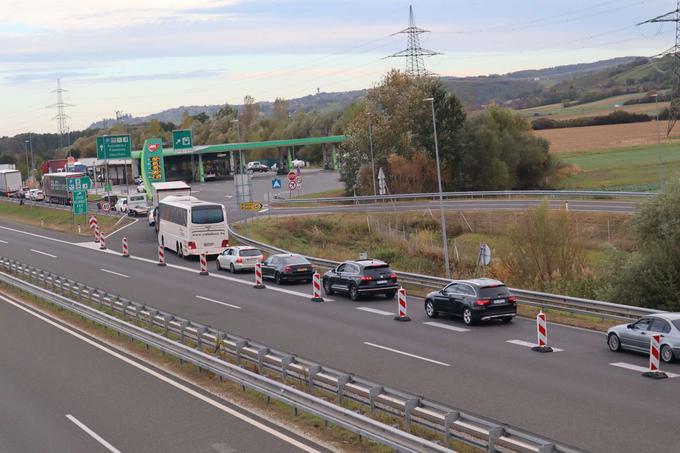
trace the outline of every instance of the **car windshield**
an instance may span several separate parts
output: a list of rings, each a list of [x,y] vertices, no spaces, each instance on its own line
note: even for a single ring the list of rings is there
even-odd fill
[[[291,256],[287,256],[283,258],[283,263],[287,265],[304,264],[310,264],[308,260],[302,256],[298,255],[295,255]]]
[[[192,220],[191,220],[193,224],[209,224],[220,223],[224,221],[224,218],[222,208],[219,206],[197,206],[192,208]]]
[[[510,296],[509,290],[508,290],[507,286],[503,285],[497,285],[499,286],[485,287],[480,288],[480,298],[487,298],[492,299],[490,298],[506,297]]]
[[[240,250],[240,256],[246,256],[244,257],[254,256],[258,256],[262,254],[256,249],[246,249],[244,250]]]
[[[672,321],[673,325],[677,328],[676,329],[680,330],[680,319],[676,319]]]
[[[366,276],[370,276],[377,277],[381,275],[388,276],[392,274],[392,270],[386,264],[381,266],[372,266],[364,268],[364,272]]]

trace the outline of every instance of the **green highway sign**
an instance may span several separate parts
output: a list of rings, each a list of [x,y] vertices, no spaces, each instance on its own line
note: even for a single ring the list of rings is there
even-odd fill
[[[97,154],[97,158],[101,160],[116,159],[131,159],[131,146],[132,144],[130,135],[112,135],[110,136],[101,136],[96,138]]]
[[[87,190],[77,190],[72,192],[72,210],[73,214],[87,214]]]
[[[92,188],[92,184],[91,179],[87,176],[84,176],[76,178],[66,178],[67,184],[67,192],[73,192],[83,190],[87,190]]]
[[[106,192],[111,192],[112,190],[112,183],[108,182],[104,184],[104,187]]]
[[[176,150],[180,150],[189,149],[193,148],[193,139],[192,132],[189,128],[185,130],[172,130],[173,140],[173,148]]]

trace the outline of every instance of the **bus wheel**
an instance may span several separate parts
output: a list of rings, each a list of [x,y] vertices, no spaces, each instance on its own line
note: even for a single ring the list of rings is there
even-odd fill
[[[184,257],[183,248],[182,250],[182,245],[179,243],[177,243],[177,253],[178,257],[183,259]]]

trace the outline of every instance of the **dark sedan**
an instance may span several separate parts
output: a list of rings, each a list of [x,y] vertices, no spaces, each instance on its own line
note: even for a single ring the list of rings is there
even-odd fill
[[[441,290],[429,293],[425,300],[425,310],[428,317],[433,318],[437,317],[439,313],[446,313],[461,317],[466,325],[471,325],[477,322],[495,319],[499,319],[505,322],[511,321],[517,315],[516,298],[511,295],[506,285],[500,281],[486,278],[454,281]]]
[[[278,285],[284,282],[303,281],[311,281],[315,271],[313,265],[303,256],[296,254],[279,254],[271,256],[262,263],[262,275],[264,279],[273,279]]]

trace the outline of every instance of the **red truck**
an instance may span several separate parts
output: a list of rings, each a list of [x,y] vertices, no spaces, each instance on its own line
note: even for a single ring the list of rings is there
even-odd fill
[[[52,159],[54,160],[49,160],[42,163],[41,168],[43,174],[62,172],[65,168],[67,163],[67,159]]]

